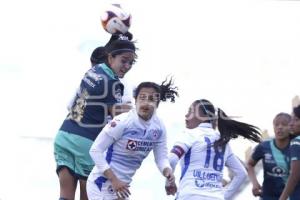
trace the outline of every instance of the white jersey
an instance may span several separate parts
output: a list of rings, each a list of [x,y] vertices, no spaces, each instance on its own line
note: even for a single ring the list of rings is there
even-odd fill
[[[108,124],[105,127],[96,139],[91,147],[90,154],[96,164],[89,176],[89,181],[93,182],[100,177],[104,177],[103,172],[109,167],[120,180],[126,183],[130,183],[135,172],[141,165],[142,161],[146,158],[149,153],[153,148],[156,163],[161,172],[167,167],[170,167],[168,159],[168,152],[166,142],[166,131],[164,125],[155,113],[149,121],[145,121],[138,117],[135,108],[127,113],[124,113],[117,116]]]
[[[222,148],[220,147],[214,149],[214,142],[220,138],[219,132],[213,129],[211,124],[207,123],[201,123],[196,129],[187,129],[180,141],[175,144],[170,155],[171,156],[177,155],[178,160],[182,154],[181,165],[182,172],[179,185],[177,199],[180,200],[190,199],[193,197],[197,199],[202,199],[209,200],[207,199],[223,200],[225,191],[222,185],[223,169],[226,163],[230,157],[233,157],[235,172],[241,171],[242,176],[234,181],[234,188],[230,187],[230,192],[235,192],[238,187],[236,184],[240,184],[246,176],[246,172],[240,162],[235,160],[236,159],[232,152],[230,147],[228,144]],[[171,158],[170,160],[172,168],[175,168],[176,162],[174,163]]]

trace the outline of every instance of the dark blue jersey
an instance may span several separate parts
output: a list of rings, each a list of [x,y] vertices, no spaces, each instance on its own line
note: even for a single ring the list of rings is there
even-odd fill
[[[271,199],[278,200],[285,186],[285,183],[288,177],[289,173],[289,145],[284,149],[280,149],[276,146],[274,138],[271,140],[265,141],[257,145],[252,155],[252,160],[258,161],[262,158],[264,174],[263,189],[262,199],[266,199],[271,200]]]
[[[300,136],[299,136],[295,138],[291,141],[290,148],[290,153],[291,161],[299,161],[300,159]],[[294,191],[290,197],[290,200],[300,200],[300,183],[299,181],[294,190]]]
[[[71,133],[79,135],[89,139],[94,140],[100,132],[107,122],[109,115],[108,111],[108,107],[116,103],[120,103],[123,93],[124,86],[119,80],[118,78],[108,66],[104,64],[94,65],[90,70],[89,69],[86,73],[84,77],[81,82],[80,87],[77,92],[70,106],[70,112],[67,117],[64,121],[61,127],[61,130]]]

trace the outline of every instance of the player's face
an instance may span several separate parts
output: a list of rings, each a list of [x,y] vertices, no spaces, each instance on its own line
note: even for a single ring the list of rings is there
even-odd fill
[[[151,88],[142,88],[139,93],[136,99],[136,106],[138,114],[141,118],[147,121],[148,120],[151,118],[157,107],[157,105],[160,99],[159,93],[156,92],[155,89]]]
[[[201,118],[197,109],[198,108],[197,105],[193,104],[189,107],[188,113],[185,116],[186,128],[191,129],[196,128],[201,122]]]
[[[300,135],[300,119],[296,116],[293,114],[292,117],[292,119],[290,123],[290,127],[293,134],[298,135]]]
[[[290,122],[289,118],[285,116],[277,116],[273,121],[273,126],[275,134],[275,138],[280,140],[289,138],[290,130],[289,124]]]
[[[130,52],[125,52],[121,54],[119,54],[113,57],[110,55],[109,54],[108,61],[112,69],[116,74],[119,78],[123,78],[127,72],[131,69],[132,66],[135,62],[135,57],[136,57],[134,53]]]

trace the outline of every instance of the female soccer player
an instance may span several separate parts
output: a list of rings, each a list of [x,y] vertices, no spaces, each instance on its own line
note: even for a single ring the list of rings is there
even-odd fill
[[[60,188],[60,200],[74,200],[77,183],[80,182],[80,200],[87,200],[86,189],[86,180],[94,165],[94,163],[89,154],[89,150],[93,142],[106,123],[109,116],[113,116],[118,112],[122,112],[115,105],[120,104],[124,86],[119,80],[130,70],[136,58],[135,50],[136,50],[134,43],[127,40],[115,40],[105,47],[106,56],[104,63],[94,65],[87,71],[82,80],[76,95],[70,106],[70,111],[63,123],[55,139],[54,146],[54,152],[57,165],[57,173],[59,178]],[[123,108],[121,104],[120,108]]]
[[[152,82],[142,82],[137,88],[135,92],[135,100],[136,108],[128,112],[115,117],[102,131],[97,137],[90,150],[90,154],[95,163],[95,166],[89,176],[87,184],[87,191],[89,200],[116,199],[128,199],[130,193],[129,186],[136,171],[141,165],[143,160],[148,156],[149,152],[153,150],[157,167],[169,182],[174,182],[174,176],[168,161],[168,155],[166,140],[166,131],[163,123],[156,114],[156,110],[159,105],[160,101],[165,101],[170,98],[173,103],[177,94],[176,88],[172,87],[172,79],[168,82],[163,82],[160,86]]]
[[[289,197],[289,200],[299,200],[300,198],[300,105],[297,105],[299,106],[293,108],[292,119],[290,125],[292,133],[296,136],[291,142],[290,145],[290,174],[284,189],[279,199],[280,200],[287,200]]]
[[[257,145],[252,155],[249,159],[247,163],[248,174],[253,186],[252,188],[252,192],[254,196],[261,196],[263,200],[278,200],[284,188],[287,179],[289,174],[289,153],[290,133],[289,124],[291,120],[291,116],[286,113],[280,113],[275,116],[273,122],[273,126],[275,135],[275,139],[268,140],[261,143]],[[254,168],[257,163],[261,158],[263,162],[264,179],[262,187],[259,183],[256,177]]]
[[[230,139],[240,136],[256,142],[260,142],[260,133],[257,127],[230,119],[220,108],[216,115],[214,105],[207,100],[201,99],[193,102],[186,116],[186,131],[179,142],[176,142],[169,156],[170,164],[174,170],[178,161],[182,158],[181,163],[182,172],[179,184],[177,197],[176,200],[216,200],[231,199],[234,193],[235,193],[246,177],[246,172],[245,168],[233,153],[228,143]],[[225,194],[222,185],[222,181],[224,166],[228,167],[233,171],[235,175],[231,182],[225,188]],[[219,132],[214,129],[217,125]],[[168,188],[172,188],[172,185]]]

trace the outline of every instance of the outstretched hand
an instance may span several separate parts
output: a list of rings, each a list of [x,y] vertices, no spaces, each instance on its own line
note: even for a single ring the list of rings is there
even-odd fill
[[[173,173],[172,169],[168,168],[166,168],[163,170],[163,174],[166,178],[166,181],[165,188],[167,195],[175,195],[177,191],[177,187],[175,181],[175,177]]]

